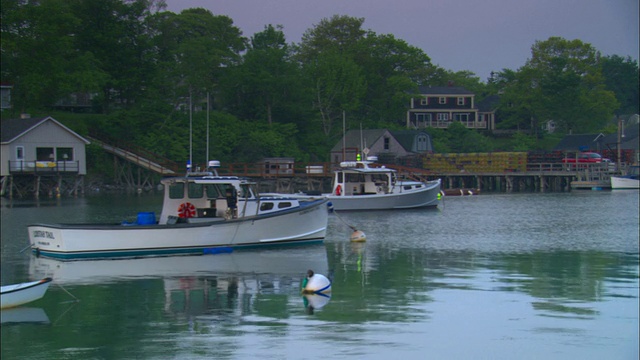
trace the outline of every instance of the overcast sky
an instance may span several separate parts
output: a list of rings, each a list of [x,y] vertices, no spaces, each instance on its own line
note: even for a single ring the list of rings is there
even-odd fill
[[[637,61],[639,49],[638,22],[639,0],[167,0],[168,10],[177,13],[187,8],[200,7],[208,9],[215,15],[228,15],[242,31],[244,36],[249,37],[263,30],[266,24],[282,25],[288,43],[300,42],[302,34],[325,18],[335,15],[346,15],[365,19],[363,28],[381,34],[391,34],[413,46],[421,49],[430,57],[433,64],[452,71],[471,70],[484,82],[491,72],[506,69],[516,70],[525,64],[531,53],[531,48],[535,41],[557,36],[570,40],[577,39],[590,44],[604,55],[630,56]]]

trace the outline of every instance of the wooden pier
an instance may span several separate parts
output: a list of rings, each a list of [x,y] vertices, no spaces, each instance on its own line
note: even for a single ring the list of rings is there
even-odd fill
[[[437,172],[429,170],[397,165],[384,165],[390,168],[396,169],[400,176],[420,180],[442,179],[442,190],[459,189],[477,189],[477,192],[563,192],[580,189],[609,189],[611,172],[606,168],[606,164],[579,164],[578,166],[559,163],[541,163],[539,164],[528,164],[525,171],[481,172],[460,171],[456,172]],[[327,192],[331,190],[330,186],[333,172],[336,168],[336,164],[324,163],[298,164],[281,171],[272,168],[267,171],[259,166],[251,164],[230,164],[224,165],[218,170],[221,175],[232,175],[252,178],[262,184],[269,191],[289,193],[307,190]]]

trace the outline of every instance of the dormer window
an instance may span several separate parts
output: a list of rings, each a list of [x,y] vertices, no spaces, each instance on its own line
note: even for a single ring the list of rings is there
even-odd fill
[[[446,104],[446,97],[439,97],[439,104]]]
[[[463,105],[465,104],[464,97],[458,97],[457,100],[457,105]]]
[[[428,105],[428,97],[423,97],[422,99],[421,97],[420,104],[421,105]]]

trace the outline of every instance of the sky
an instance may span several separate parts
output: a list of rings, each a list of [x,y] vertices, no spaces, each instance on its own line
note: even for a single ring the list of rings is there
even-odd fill
[[[266,25],[282,25],[288,43],[299,43],[304,32],[318,24],[323,19],[328,19],[335,15],[344,15],[365,19],[363,29],[373,31],[378,34],[388,34],[424,51],[433,64],[452,71],[468,70],[476,74],[482,81],[486,81],[491,72],[505,69],[518,70],[531,56],[531,48],[536,41],[543,41],[555,36],[570,40],[577,39],[590,44],[604,55],[630,56],[637,61],[639,50],[639,0],[166,0],[168,12],[180,13],[183,9],[199,7],[210,10],[214,15],[225,15],[231,18],[246,38],[264,30]]]

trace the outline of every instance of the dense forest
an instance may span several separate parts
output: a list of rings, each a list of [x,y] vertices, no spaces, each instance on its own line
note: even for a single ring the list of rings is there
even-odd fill
[[[605,56],[586,42],[555,37],[532,44],[530,58],[518,69],[503,69],[482,80],[470,71],[453,72],[432,64],[426,52],[390,35],[363,28],[364,19],[337,15],[321,20],[306,31],[299,43],[288,43],[281,25],[265,25],[264,30],[246,38],[230,19],[201,8],[186,9],[179,14],[168,12],[162,0],[1,0],[1,83],[12,85],[12,110],[2,112],[3,119],[29,112],[32,116],[51,115],[81,134],[100,133],[136,144],[181,163],[192,155],[195,163],[204,163],[205,156],[231,162],[252,161],[265,157],[287,156],[302,161],[327,161],[330,149],[342,137],[344,113],[347,129],[376,128],[402,129],[408,105],[420,86],[462,86],[476,94],[476,101],[499,93],[498,128],[517,131],[509,139],[454,126],[446,130],[429,129],[437,152],[466,152],[546,149],[564,133],[614,132],[613,116],[639,112],[637,60],[614,55]],[[88,106],[81,112],[60,106],[89,93]],[[554,119],[558,132],[554,138],[538,130],[543,121]],[[211,138],[207,152],[207,129]]]

